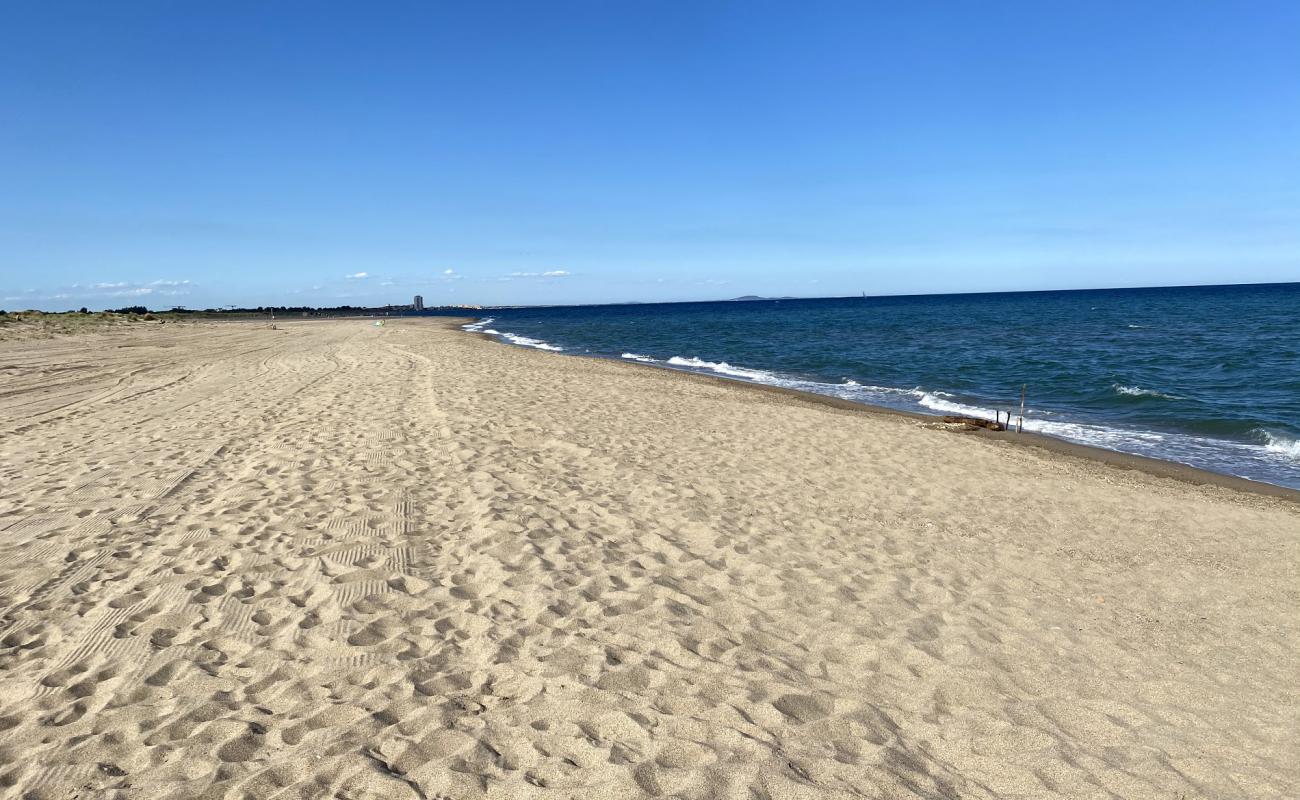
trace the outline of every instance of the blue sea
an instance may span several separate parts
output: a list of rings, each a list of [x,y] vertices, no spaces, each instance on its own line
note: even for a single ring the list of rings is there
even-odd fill
[[[813,392],[873,405],[933,414],[961,414],[993,418],[996,412],[1019,412],[1022,387],[1026,387],[1025,428],[1078,443],[1169,460],[1278,485],[1300,488],[1300,283],[1263,285],[551,307],[497,308],[468,329],[487,332],[513,344],[575,355],[609,357]]]

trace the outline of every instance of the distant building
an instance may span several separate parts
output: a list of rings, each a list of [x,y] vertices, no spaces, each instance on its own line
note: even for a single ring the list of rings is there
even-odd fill
[[[420,311],[424,310],[424,304],[423,297],[419,295],[415,295],[414,298],[414,303],[413,303],[415,311]]]

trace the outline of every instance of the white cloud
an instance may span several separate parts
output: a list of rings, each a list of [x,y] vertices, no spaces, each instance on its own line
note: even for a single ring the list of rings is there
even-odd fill
[[[345,275],[345,279],[364,279],[369,277],[369,274],[364,271],[354,273]]]
[[[177,296],[189,294],[193,283],[187,279],[159,279],[145,283],[134,283],[123,281],[94,283],[89,285],[90,292],[81,292],[75,293],[112,297],[141,297],[150,295]],[[53,298],[60,298],[59,294]]]
[[[500,279],[503,280],[508,280],[516,278],[554,278],[567,277],[572,274],[565,270],[553,270],[542,272],[512,272]]]
[[[48,301],[74,299],[92,300],[96,298],[133,298],[149,296],[175,296],[188,295],[194,284],[188,279],[160,279],[144,283],[121,281],[103,281],[86,284],[75,283],[42,291],[30,290],[26,299]],[[11,300],[16,300],[20,297],[12,297]]]
[[[456,272],[452,269],[449,268],[444,270],[443,274],[446,275],[452,275]]]

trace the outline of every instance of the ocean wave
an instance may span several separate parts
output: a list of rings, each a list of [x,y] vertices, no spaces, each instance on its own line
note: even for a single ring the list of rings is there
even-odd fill
[[[922,407],[948,415],[960,415],[993,420],[997,413],[993,410],[953,401],[946,398],[952,395],[940,396],[944,393],[934,392],[923,392],[916,402]]]
[[[488,317],[462,326],[462,330],[489,335],[497,336],[513,344],[520,346],[555,352],[563,352],[564,348],[549,343],[541,340],[509,332],[505,332],[487,327],[495,321],[495,317]]]
[[[564,348],[548,343],[544,341],[512,333],[507,332],[498,334],[503,338],[513,344],[526,347],[555,352],[563,352]]]
[[[1166,436],[1160,433],[1127,429],[1084,423],[1047,420],[1027,415],[1023,420],[1023,429],[1029,431],[1106,449],[1123,451],[1156,446],[1166,441]],[[944,414],[966,416],[990,420],[1000,418],[1006,421],[1008,410],[1012,413],[1012,425],[1018,427],[1021,421],[1015,409],[995,409],[958,402],[940,396],[941,392],[925,392],[916,402],[924,408]],[[1028,409],[1027,413],[1040,414],[1045,413]]]
[[[867,404],[899,408],[914,408],[914,404],[924,400],[928,403],[941,404],[954,395],[940,391],[926,391],[919,387],[909,388],[862,384],[852,378],[844,377],[839,384],[788,376],[766,370],[734,365],[724,361],[713,362],[695,357],[674,356],[662,361],[625,351],[621,358],[652,363],[658,363],[688,371],[706,371],[727,377],[845,399]],[[980,410],[981,414],[993,419],[993,412]],[[963,411],[950,411],[944,413],[966,413]]]
[[[1274,434],[1268,431],[1260,429],[1259,432],[1263,440],[1263,448],[1270,453],[1279,455],[1288,460],[1300,462],[1300,439],[1292,438]]]
[[[924,392],[918,388],[909,389],[872,385],[865,385],[846,377],[839,384],[786,376],[771,371],[734,365],[724,361],[713,362],[695,357],[674,356],[662,361],[625,351],[621,358],[652,363],[660,363],[687,371],[705,371],[732,378],[830,396],[870,404],[897,406],[923,396]],[[936,395],[949,396],[940,391]]]
[[[1113,391],[1119,395],[1137,397],[1155,397],[1172,400],[1183,399],[1177,396],[1154,390],[1139,387],[1120,384],[1112,384]]]
[[[733,366],[725,362],[712,362],[693,357],[687,358],[679,356],[673,356],[666,361],[669,365],[697,370],[706,370],[731,377],[735,377],[761,383],[778,384],[784,382],[773,373],[767,371]]]
[[[488,333],[484,329],[494,321],[495,317],[487,317],[485,318],[462,326],[462,330],[473,332],[479,332]]]
[[[817,384],[856,394],[896,396],[909,396],[913,398],[920,398],[927,393],[918,387],[909,389],[904,388],[874,385],[868,384],[864,385],[847,378],[842,384]],[[951,396],[941,392],[933,392],[938,396]]]

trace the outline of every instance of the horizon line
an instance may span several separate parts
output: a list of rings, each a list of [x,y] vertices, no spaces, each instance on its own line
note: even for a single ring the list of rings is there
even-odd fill
[[[630,300],[593,303],[513,304],[482,305],[482,309],[582,307],[624,305],[652,305],[723,302],[752,302],[786,300],[874,299],[952,296],[972,296],[1006,294],[1034,294],[1045,293],[1127,291],[1173,289],[1193,289],[1255,287],[1300,285],[1300,280],[1254,282],[1096,287],[1090,288],[1003,290],[940,292],[923,292],[894,294],[830,295],[801,296],[785,295],[780,296],[742,295],[738,297],[695,300],[640,301]],[[744,301],[744,297],[754,297],[758,300]],[[433,306],[450,308],[454,306]]]
[[[789,300],[872,299],[899,298],[1059,293],[1068,292],[1094,292],[1287,286],[1300,285],[1300,280],[1233,283],[1120,286],[1078,288],[932,292],[913,292],[893,294],[869,294],[797,296],[793,295],[770,296],[758,295],[741,295],[737,297],[690,300],[657,300],[647,301],[629,300],[581,303],[521,304],[483,304],[467,303],[429,306],[424,310],[444,308],[459,308],[467,310],[526,308],[594,307],[628,305],[659,305],[724,302],[755,302]],[[344,303],[332,306],[300,304],[263,305],[258,307],[240,306],[244,310],[256,308],[352,308],[375,309],[393,307],[408,308],[412,303],[390,303],[374,305],[355,305]],[[163,313],[179,309],[192,312],[207,311],[223,312],[222,306],[233,304],[224,303],[206,308],[190,308],[182,304],[176,304],[168,308],[153,309],[142,303],[134,305],[125,305],[120,308],[145,307],[149,313]],[[78,313],[78,308],[52,312],[37,307],[6,312],[11,314],[32,311],[43,313]],[[748,301],[741,298],[757,298]]]

